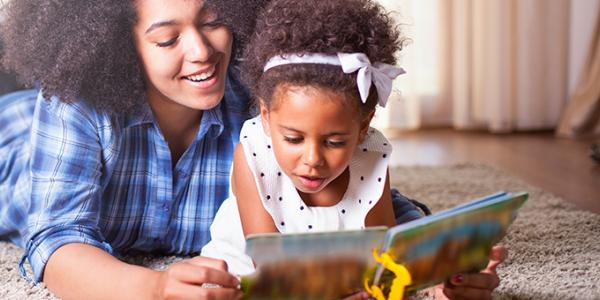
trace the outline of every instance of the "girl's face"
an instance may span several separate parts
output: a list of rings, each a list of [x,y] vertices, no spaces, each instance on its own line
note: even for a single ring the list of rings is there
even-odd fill
[[[223,97],[227,67],[230,59],[233,39],[231,31],[219,21],[218,17],[205,9],[203,0],[135,0],[138,17],[138,21],[134,28],[135,43],[144,69],[147,82],[147,94],[150,101],[165,101],[196,110],[206,110],[215,107]]]
[[[296,187],[301,193],[314,194],[334,188],[346,189],[340,175],[346,170],[357,145],[361,143],[368,129],[370,117],[361,122],[356,106],[348,104],[344,94],[323,89],[308,87],[279,87],[274,94],[270,110],[261,104],[261,111],[262,121],[266,134],[271,137],[276,158],[282,170],[293,182]]]

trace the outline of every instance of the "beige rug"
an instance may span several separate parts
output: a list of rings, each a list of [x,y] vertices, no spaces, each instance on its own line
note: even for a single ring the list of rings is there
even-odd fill
[[[517,179],[499,171],[482,165],[458,165],[445,167],[409,167],[392,170],[392,183],[405,194],[426,203],[436,212],[465,201],[501,190],[510,191],[529,191],[530,197],[502,244],[508,247],[510,252],[508,260],[498,270],[503,281],[495,294],[495,299],[600,299],[600,215],[579,210],[551,194],[530,186]],[[22,250],[5,243],[0,243],[0,299],[55,299],[47,290],[40,286],[33,287],[19,277],[17,264]],[[177,259],[172,257],[164,258],[137,257],[132,260],[138,263],[148,265],[158,269]]]

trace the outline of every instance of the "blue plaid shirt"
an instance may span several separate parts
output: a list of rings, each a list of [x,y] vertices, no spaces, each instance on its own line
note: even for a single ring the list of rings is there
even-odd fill
[[[35,281],[41,281],[45,265],[55,250],[68,243],[81,243],[93,245],[113,254],[134,250],[179,254],[191,254],[200,252],[202,246],[210,240],[209,227],[220,204],[228,197],[230,169],[234,145],[238,141],[241,125],[248,115],[244,113],[248,98],[243,87],[230,74],[227,81],[224,100],[215,108],[204,112],[196,138],[173,168],[170,152],[148,105],[139,114],[126,116],[113,116],[100,112],[83,102],[66,104],[53,97],[48,102],[34,91],[21,92],[0,98],[0,239],[7,239],[26,248],[21,267],[24,276],[23,262],[27,257],[33,270]]]

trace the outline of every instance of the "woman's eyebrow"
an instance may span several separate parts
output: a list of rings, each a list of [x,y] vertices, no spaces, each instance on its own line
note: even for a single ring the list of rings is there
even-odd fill
[[[166,20],[168,21],[164,21],[156,22],[149,26],[147,30],[146,29],[145,34],[147,34],[156,29],[161,27],[172,26],[177,24],[178,23],[174,20]]]

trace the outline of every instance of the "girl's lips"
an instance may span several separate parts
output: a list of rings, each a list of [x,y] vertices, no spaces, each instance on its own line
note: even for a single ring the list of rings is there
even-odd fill
[[[311,189],[315,189],[317,188],[323,183],[324,179],[320,178],[312,178],[303,176],[299,176],[299,178],[302,184],[307,188]]]

